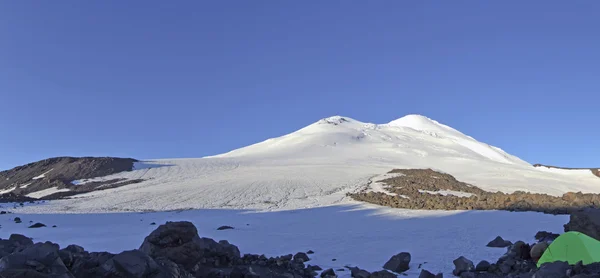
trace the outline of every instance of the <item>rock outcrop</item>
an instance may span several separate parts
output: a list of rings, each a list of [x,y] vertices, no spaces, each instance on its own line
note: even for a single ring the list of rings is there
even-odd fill
[[[434,210],[496,210],[519,211],[534,211],[555,214],[567,214],[584,208],[600,206],[600,194],[596,194],[576,192],[568,192],[559,197],[549,195],[519,191],[508,194],[501,192],[489,192],[472,185],[456,180],[453,176],[430,169],[396,169],[389,172],[389,174],[399,174],[399,175],[382,180],[388,193],[368,191],[368,187],[358,193],[348,193],[349,196],[356,200],[396,208]],[[441,191],[452,192],[459,192],[460,196],[446,193],[437,194]]]
[[[0,202],[21,202],[30,201],[36,199],[24,197],[27,194],[51,188],[64,189],[68,189],[71,191],[61,192],[45,197],[45,199],[55,199],[63,197],[97,190],[117,187],[142,181],[138,180],[115,179],[99,182],[92,182],[76,185],[71,182],[78,180],[82,180],[109,175],[125,171],[131,171],[136,160],[131,158],[99,157],[55,157],[16,167],[12,169],[0,172],[0,190],[6,191],[12,190],[8,193],[0,195]]]

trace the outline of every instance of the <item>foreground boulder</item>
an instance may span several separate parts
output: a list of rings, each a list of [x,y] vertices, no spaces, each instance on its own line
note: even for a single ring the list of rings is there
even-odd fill
[[[104,277],[120,277],[143,278],[162,278],[166,276],[160,266],[150,257],[146,254],[138,250],[132,250],[130,251],[125,251],[116,255],[104,263],[101,267],[102,273]]]
[[[184,269],[193,273],[197,270],[199,264],[213,266],[229,266],[240,259],[240,253],[238,248],[226,242],[218,243],[211,239],[199,237],[195,226],[189,222],[184,221],[182,222],[169,222],[160,226],[148,236],[146,238],[138,250],[152,257],[164,257],[184,267]]]
[[[69,271],[58,254],[59,246],[49,242],[44,243],[39,243],[32,245],[21,251],[11,254],[0,259],[0,273],[1,277],[11,278],[12,277],[42,277],[65,278],[73,278],[74,276]]]
[[[409,265],[411,260],[411,256],[410,253],[406,252],[402,252],[390,258],[390,260],[384,264],[383,268],[394,272],[399,273],[403,272],[409,269]]]
[[[459,276],[464,272],[470,272],[474,271],[475,267],[473,263],[473,262],[462,256],[453,261],[455,268],[453,271],[453,275]]]

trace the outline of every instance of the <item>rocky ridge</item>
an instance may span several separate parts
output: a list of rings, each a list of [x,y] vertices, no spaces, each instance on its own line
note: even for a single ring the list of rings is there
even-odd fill
[[[90,182],[82,184],[73,184],[72,182],[76,180],[83,180],[133,170],[133,165],[137,160],[130,158],[100,157],[56,157],[39,161],[16,167],[12,169],[0,172],[0,191],[8,192],[0,195],[0,202],[16,202],[31,201],[25,195],[35,192],[51,188],[62,189],[67,189],[70,191],[60,192],[43,197],[43,199],[56,199],[97,190],[113,188],[133,183],[141,182],[143,180],[134,180],[116,179],[99,182]]]
[[[519,191],[508,194],[501,192],[488,192],[477,187],[457,180],[451,175],[435,171],[431,169],[394,169],[388,173],[397,175],[382,180],[388,193],[368,191],[368,187],[357,193],[351,193],[347,195],[356,200],[396,208],[435,210],[496,210],[519,211],[533,211],[554,214],[567,214],[584,208],[600,206],[600,194],[593,194],[577,192],[566,193],[559,197],[549,195]],[[450,194],[436,194],[443,191],[459,192],[462,196],[457,196]]]

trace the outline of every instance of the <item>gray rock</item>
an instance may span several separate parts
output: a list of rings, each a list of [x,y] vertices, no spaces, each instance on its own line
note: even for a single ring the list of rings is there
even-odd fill
[[[163,257],[172,261],[180,265],[187,271],[192,273],[196,270],[198,262],[219,262],[219,266],[222,262],[226,263],[235,261],[240,259],[240,253],[238,248],[224,241],[218,243],[211,239],[199,237],[195,226],[191,222],[183,221],[181,222],[171,222],[161,225],[148,236],[146,237],[139,250],[154,258],[159,257]]]
[[[380,270],[382,271],[377,271],[372,273],[370,277],[371,278],[397,278],[397,275],[385,270]]]
[[[411,255],[407,252],[403,252],[393,256],[384,264],[383,268],[394,272],[399,273],[403,272],[409,269],[409,265],[411,260]]]
[[[348,267],[351,272],[351,277],[360,278],[369,278],[371,274],[371,273],[365,270],[361,269],[357,267]]]
[[[547,263],[543,264],[535,273],[532,278],[567,278],[567,271],[570,267],[567,262],[563,262],[557,261],[558,262]]]
[[[217,230],[223,230],[234,229],[233,227],[229,226],[219,226],[221,227],[217,228]]]
[[[298,252],[293,256],[293,260],[295,261],[302,262],[306,262],[310,260],[310,259],[307,254],[302,252]]]
[[[487,247],[502,248],[507,247],[513,244],[511,243],[513,242],[506,240],[505,241],[502,237],[498,236],[493,240],[491,241],[486,245]]]
[[[437,278],[435,277],[437,276],[432,273],[424,269],[422,269],[420,273],[419,278]]]
[[[453,261],[455,268],[452,273],[456,276],[460,276],[463,272],[469,272],[474,271],[475,268],[473,262],[467,259],[463,256],[461,256]]]
[[[23,250],[23,251],[11,254],[0,259],[0,275],[7,277],[42,277],[65,278],[70,278],[74,277],[65,266],[58,253],[59,247],[58,245],[47,242],[45,243],[38,243],[30,246]]]
[[[321,278],[332,278],[337,277],[337,276],[334,271],[334,270],[330,268],[331,269],[324,270],[320,275]]]
[[[23,235],[17,234],[11,234],[8,240],[14,243],[19,246],[29,246],[34,244],[31,238],[29,238]]]
[[[481,272],[488,271],[490,267],[491,264],[488,262],[484,260],[483,260],[477,264],[475,268],[475,271],[479,271]]]
[[[597,240],[600,240],[600,209],[588,208],[578,211],[570,213],[570,218],[568,223],[564,225],[564,232],[575,231],[583,233]]]
[[[132,250],[130,251],[125,251],[116,255],[104,263],[101,267],[103,273],[109,277],[124,277],[139,278],[162,277],[161,267],[150,257],[146,254],[138,250]]]

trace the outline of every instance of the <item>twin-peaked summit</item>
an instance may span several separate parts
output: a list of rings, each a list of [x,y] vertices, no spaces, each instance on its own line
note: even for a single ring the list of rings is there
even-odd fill
[[[258,157],[262,156],[271,157],[292,158],[296,155],[304,157],[310,155],[316,157],[326,155],[335,160],[332,156],[351,157],[355,159],[366,159],[370,157],[385,157],[402,161],[409,157],[413,160],[425,160],[451,157],[507,164],[513,164],[530,166],[530,164],[495,147],[478,141],[453,128],[421,115],[411,114],[384,124],[365,123],[348,117],[340,116],[334,116],[322,119],[295,132],[276,138],[272,138],[265,141],[220,155],[217,157],[240,157],[247,156]]]

